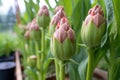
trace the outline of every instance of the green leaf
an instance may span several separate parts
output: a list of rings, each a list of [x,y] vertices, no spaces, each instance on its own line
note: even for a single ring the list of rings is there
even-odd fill
[[[29,2],[32,7],[32,8],[34,11],[34,17],[37,13],[39,8],[39,5],[34,3],[33,0],[29,0],[31,1]]]
[[[107,15],[106,18],[107,16],[106,21],[107,19],[107,25],[108,27],[112,24],[114,16],[113,14],[114,12],[113,13],[113,8],[112,1],[110,0],[103,0],[105,1],[106,9],[107,14],[106,12]]]
[[[78,69],[78,65],[72,64],[74,63],[69,63],[68,66],[68,68],[70,80],[81,80],[79,74]]]
[[[120,75],[120,58],[118,58],[113,65],[110,71],[111,71],[112,75],[113,74],[115,75],[110,76],[111,80],[119,80],[120,78],[119,73]]]
[[[25,69],[25,73],[26,73],[28,78],[32,80],[38,80],[37,77],[36,70],[29,67],[27,67],[26,71]]]
[[[83,48],[81,48],[80,51],[80,53],[75,55],[73,58],[73,60],[77,63],[79,63],[79,65],[75,65],[77,64],[71,62],[69,65],[69,70],[70,80],[80,80],[84,80],[80,78],[82,77],[79,76],[83,75],[86,70],[87,69],[85,69],[81,71],[80,71],[79,67],[83,65],[83,64],[87,58],[87,54],[85,52]],[[85,75],[84,74],[84,76],[85,76]]]
[[[26,8],[27,14],[29,17],[29,21],[33,21],[32,20],[34,17],[32,10],[32,5],[31,7],[30,2],[28,2],[25,0],[24,0]]]
[[[71,19],[72,24],[74,29],[76,33],[77,34],[78,34],[78,33],[80,30],[82,23],[84,20],[86,16],[91,5],[90,6],[90,1],[88,0],[80,0],[76,5],[73,10],[72,12]],[[76,35],[76,36],[77,36],[77,35]]]
[[[115,20],[117,23],[118,34],[120,35],[120,0],[112,0],[113,4],[113,8],[114,12]]]
[[[80,65],[79,63],[79,69],[78,67],[79,73],[81,80],[85,80],[86,78],[86,73],[87,67],[88,59],[86,59],[82,61]]]
[[[49,10],[53,12],[53,9],[51,4],[50,6],[49,0],[45,0],[45,1],[49,7]]]

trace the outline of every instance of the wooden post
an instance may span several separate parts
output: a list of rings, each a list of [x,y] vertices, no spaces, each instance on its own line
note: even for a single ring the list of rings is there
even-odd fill
[[[19,54],[20,56],[19,51],[16,51],[15,55],[16,67],[16,80],[23,80],[22,75],[21,67],[20,63],[20,59]]]

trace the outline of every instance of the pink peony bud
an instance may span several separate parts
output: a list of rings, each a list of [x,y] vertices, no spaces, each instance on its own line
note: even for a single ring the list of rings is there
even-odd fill
[[[67,29],[70,25],[66,17],[63,17],[58,24],[57,23],[56,29],[60,29],[58,28],[63,24],[67,24],[66,27]]]
[[[53,34],[55,30],[56,25],[58,24],[61,19],[61,18],[65,17],[65,15],[64,11],[60,10],[53,16],[53,17],[50,23],[50,30],[51,34]]]
[[[49,12],[47,7],[44,5],[43,5],[41,9],[38,11],[38,15],[41,16],[44,14],[44,15],[49,16]]]
[[[63,17],[57,25],[57,27],[52,38],[51,43],[51,50],[54,57],[60,60],[67,60],[71,58],[75,53],[76,44],[75,41],[75,36],[74,32],[71,28],[69,23],[66,17]]]
[[[43,7],[39,10],[37,15],[36,18],[37,23],[41,28],[46,29],[46,28],[49,24],[50,20],[48,8],[44,5],[45,6],[41,6]]]
[[[86,21],[84,21],[86,25],[92,20],[94,24],[98,27],[105,22],[104,15],[103,17],[103,12],[100,6],[98,5],[96,5],[96,6],[89,10],[88,15],[85,20]]]
[[[39,27],[37,23],[35,18],[34,18],[31,23],[30,26],[30,30],[34,30],[38,31],[39,29]]]
[[[50,24],[54,24],[57,25],[58,23],[61,19],[61,17],[62,19],[65,15],[64,11],[60,10],[53,16],[53,17]]]
[[[59,40],[62,44],[63,42],[66,38],[69,38],[73,43],[75,39],[74,35],[75,37],[74,32],[70,27],[70,23],[69,25],[68,22],[66,18],[62,18],[60,22],[60,25],[56,25],[58,26],[54,34],[54,36],[57,40],[58,38],[58,42]]]
[[[105,19],[103,15],[103,12],[100,6],[98,5],[96,5],[96,6],[89,10],[88,15],[83,23],[81,30],[81,38],[84,44],[85,44],[90,47],[94,47],[99,46],[104,35],[106,30],[106,24]]]

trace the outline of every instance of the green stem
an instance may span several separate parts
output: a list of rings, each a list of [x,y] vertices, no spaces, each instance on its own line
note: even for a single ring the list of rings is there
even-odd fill
[[[108,68],[108,80],[114,80],[112,76],[114,73],[112,71],[113,65],[114,67],[115,57],[115,49],[112,47],[110,50],[110,66]]]
[[[60,80],[65,80],[65,66],[63,61],[60,61],[59,65],[60,67]]]
[[[110,62],[106,54],[104,57],[104,58],[108,65],[110,65]]]
[[[35,47],[37,59],[37,69],[41,70],[40,69],[40,56],[38,51],[39,49],[38,50],[38,45],[36,41],[35,42]]]
[[[93,65],[94,61],[93,63],[94,59],[94,54],[92,50],[90,48],[88,51],[88,61],[87,74],[86,80],[92,80],[93,73],[94,69],[94,63]]]
[[[46,75],[48,68],[48,67],[52,60],[50,59],[49,59],[45,62],[44,67],[44,80],[46,80],[45,77],[46,79]]]
[[[42,31],[42,37],[41,35],[42,39],[41,42],[42,40],[41,44],[42,48],[41,46],[42,51],[41,56],[41,65],[42,63],[41,68],[41,80],[45,80],[44,75],[44,63],[45,51],[45,34],[44,29],[40,30]]]
[[[41,70],[40,63],[40,57],[39,46],[36,40],[35,43],[35,47],[37,59],[37,69],[40,71]],[[37,75],[39,80],[41,80],[43,78],[39,75]],[[40,72],[38,73],[40,74]]]
[[[59,80],[59,66],[58,61],[59,60],[55,59],[55,64],[56,76],[56,80]]]

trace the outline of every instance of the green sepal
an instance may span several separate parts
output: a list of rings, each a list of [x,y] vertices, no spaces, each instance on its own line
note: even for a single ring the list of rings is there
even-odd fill
[[[61,60],[62,58],[61,52],[62,54],[64,52],[62,48],[62,44],[55,38],[53,38],[53,56],[56,58]]]
[[[56,25],[54,24],[50,24],[50,28],[49,28],[51,36],[52,35],[54,35],[52,34],[56,31],[55,30]]]
[[[92,20],[86,25],[83,23],[81,31],[81,36],[83,43],[84,43],[89,47],[94,47],[99,46],[104,35],[106,30],[106,24],[104,23],[100,26],[98,27],[94,24]]]
[[[59,42],[56,38],[53,38],[53,42],[51,43],[52,47],[51,45],[52,49],[52,52],[54,57],[60,60],[67,60],[71,58],[75,53],[75,49],[76,49],[75,43],[72,43],[70,39],[68,38],[65,39],[63,43]]]
[[[36,19],[37,21],[38,26],[39,24],[39,27],[41,27],[45,29],[49,24],[50,20],[50,17],[43,14],[44,15],[40,16],[37,15]]]

